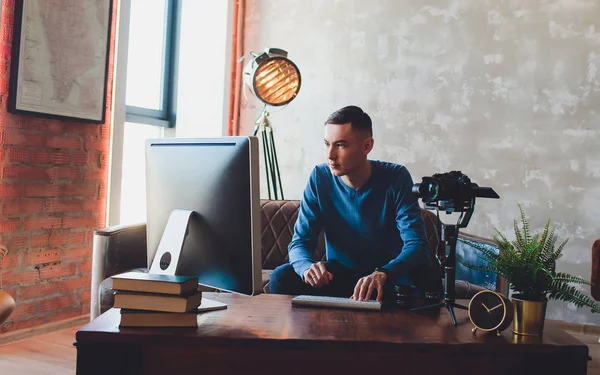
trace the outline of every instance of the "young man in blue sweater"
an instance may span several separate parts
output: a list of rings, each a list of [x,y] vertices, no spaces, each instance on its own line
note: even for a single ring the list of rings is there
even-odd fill
[[[372,160],[366,158],[373,147],[371,118],[357,106],[347,106],[331,114],[325,123],[325,149],[327,162],[316,166],[311,173],[303,195],[293,237],[288,249],[290,262],[276,268],[270,278],[270,293],[296,295],[303,294],[341,296],[363,301],[374,299],[381,302],[384,295],[391,292],[395,284],[417,287],[419,274],[429,262],[429,252],[423,219],[416,195],[412,193],[413,180],[407,169],[401,165]],[[324,229],[326,244],[326,261],[320,261],[312,257],[320,231]]]

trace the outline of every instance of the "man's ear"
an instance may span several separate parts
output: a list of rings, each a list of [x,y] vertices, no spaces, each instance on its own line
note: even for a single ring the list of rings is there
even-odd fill
[[[364,140],[363,151],[363,152],[365,156],[369,154],[373,148],[374,144],[374,139],[371,137],[369,137]]]

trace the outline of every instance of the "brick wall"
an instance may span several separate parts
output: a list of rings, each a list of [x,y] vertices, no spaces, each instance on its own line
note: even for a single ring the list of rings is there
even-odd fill
[[[113,65],[109,65],[106,124],[99,124],[49,119],[32,116],[13,115],[6,110],[10,72],[12,36],[15,0],[2,0],[2,18],[0,38],[0,158],[0,242],[8,246],[9,252],[3,263],[3,288],[16,299],[16,310],[0,328],[4,332],[43,324],[89,313],[90,297],[92,239],[94,228],[105,226],[109,151]],[[118,0],[114,0],[113,6],[110,60],[113,61],[116,12]]]

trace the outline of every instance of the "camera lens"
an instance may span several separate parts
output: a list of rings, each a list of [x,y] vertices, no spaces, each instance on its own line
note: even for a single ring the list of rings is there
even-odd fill
[[[417,183],[413,185],[412,190],[413,193],[422,198],[425,202],[429,202],[437,200],[439,195],[440,189],[440,185],[434,180],[430,177],[424,177],[422,183]]]
[[[439,181],[431,177],[425,177],[422,179],[422,183],[413,185],[413,192],[417,193],[419,197],[421,197],[424,202],[431,202],[437,200],[439,196],[441,189]]]
[[[426,196],[428,200],[436,200],[439,194],[439,185],[433,182],[429,182],[426,187]]]

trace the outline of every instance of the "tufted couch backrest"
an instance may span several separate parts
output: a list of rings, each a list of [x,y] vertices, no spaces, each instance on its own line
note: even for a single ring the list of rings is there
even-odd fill
[[[262,260],[262,268],[271,270],[289,261],[288,252],[288,246],[291,241],[294,231],[294,226],[297,219],[300,205],[300,200],[261,200],[261,228]],[[433,272],[439,272],[439,267],[436,256],[440,244],[437,225],[437,218],[433,212],[423,209],[422,212],[425,224],[430,253],[431,265]],[[318,245],[314,253],[315,259],[325,259],[325,243],[322,231],[319,236]],[[439,275],[441,279],[441,272]]]

